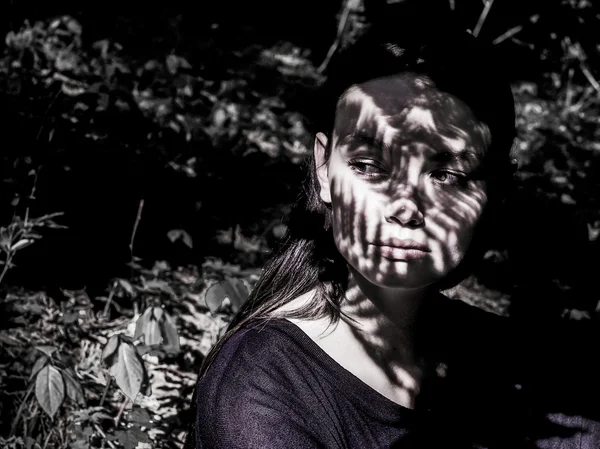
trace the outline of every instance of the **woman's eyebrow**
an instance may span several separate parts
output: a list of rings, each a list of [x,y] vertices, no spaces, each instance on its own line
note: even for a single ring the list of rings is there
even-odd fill
[[[378,151],[382,153],[386,152],[390,150],[390,146],[381,139],[377,138],[365,133],[358,131],[351,133],[347,135],[341,140],[340,144],[363,144]]]
[[[462,163],[466,162],[475,164],[480,162],[481,158],[479,154],[473,150],[466,148],[468,149],[454,150],[446,149],[435,152],[430,158],[433,162],[448,163],[456,162],[458,163]]]

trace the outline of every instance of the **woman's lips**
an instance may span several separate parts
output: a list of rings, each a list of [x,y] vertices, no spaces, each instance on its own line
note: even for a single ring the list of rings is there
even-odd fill
[[[418,259],[426,256],[431,251],[428,247],[411,240],[406,240],[392,239],[388,241],[375,243],[374,245],[378,250],[381,256],[384,258],[392,260],[405,261]]]

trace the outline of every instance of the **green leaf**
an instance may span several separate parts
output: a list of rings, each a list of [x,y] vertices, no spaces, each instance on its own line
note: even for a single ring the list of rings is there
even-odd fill
[[[141,388],[142,382],[145,376],[145,368],[141,359],[133,345],[127,342],[121,341],[118,347],[118,355],[109,369],[110,374],[113,376],[117,384],[122,391],[126,395],[134,402],[137,395]]]
[[[66,387],[66,394],[71,400],[77,404],[81,405],[85,405],[85,399],[84,395],[83,390],[80,384],[72,374],[67,370],[63,370],[62,372],[64,383]]]
[[[113,335],[108,341],[102,352],[102,360],[106,363],[110,363],[109,359],[114,355],[119,345],[119,336],[117,335]]]
[[[115,431],[115,435],[116,435],[119,442],[125,449],[136,449],[138,443],[150,443],[148,435],[142,431],[139,426],[135,426],[126,430],[119,430]]]
[[[44,411],[51,417],[53,417],[64,399],[64,385],[62,377],[58,369],[50,365],[46,365],[38,374],[36,380],[35,392],[37,400]]]
[[[53,346],[48,346],[50,345],[46,346],[37,346],[34,348],[45,354],[46,356],[51,357],[53,353],[57,351],[57,348]]]
[[[36,375],[49,361],[49,357],[45,355],[43,355],[37,359],[32,369],[30,376],[30,380],[34,378]]]
[[[163,344],[166,352],[172,354],[176,354],[180,351],[179,338],[176,324],[172,318],[169,314],[165,312],[164,315],[164,319],[162,324],[163,332]]]

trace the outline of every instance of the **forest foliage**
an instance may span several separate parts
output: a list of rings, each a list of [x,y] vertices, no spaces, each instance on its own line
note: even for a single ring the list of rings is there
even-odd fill
[[[0,109],[7,141],[0,156],[0,294],[5,326],[0,332],[0,446],[10,448],[181,448],[188,417],[186,413],[200,363],[258,278],[260,267],[285,230],[285,214],[297,194],[311,140],[307,103],[323,77],[311,51],[285,39],[268,44],[220,45],[218,26],[213,27],[215,39],[198,54],[179,49],[141,58],[111,37],[88,42],[81,20],[65,15],[21,24],[7,33],[0,63]],[[600,268],[598,252],[600,228],[600,87],[599,42],[583,32],[598,22],[596,9],[587,1],[565,1],[556,3],[579,27],[551,27],[542,9],[526,15],[520,23],[507,23],[501,34],[488,36],[498,44],[524,47],[544,68],[534,77],[514,80],[519,136],[513,153],[519,164],[514,191],[496,241],[477,273],[451,294],[497,313],[557,314],[567,319],[598,319],[599,303],[592,284]],[[474,15],[473,28],[486,32],[485,4]],[[544,293],[544,306],[532,295],[533,291]]]

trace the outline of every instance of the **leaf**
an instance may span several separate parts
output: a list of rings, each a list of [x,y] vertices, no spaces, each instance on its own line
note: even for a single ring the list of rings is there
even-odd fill
[[[151,280],[146,282],[145,282],[144,286],[146,290],[156,290],[161,291],[170,295],[171,296],[176,296],[174,291],[173,290],[165,281],[161,280]]]
[[[182,241],[188,248],[193,249],[193,240],[189,233],[184,230],[180,229],[173,229],[168,232],[167,235],[170,241],[173,243],[176,241],[181,239]]]
[[[167,236],[172,243],[173,243],[180,238],[181,238],[182,232],[182,230],[178,229],[172,229],[174,230],[170,230],[167,234]]]
[[[142,407],[138,407],[136,406],[129,412],[128,417],[128,422],[142,426],[149,427],[153,424],[150,415],[146,409]]]
[[[46,356],[51,357],[54,352],[57,351],[57,348],[53,346],[45,345],[41,345],[43,346],[37,346],[34,348],[45,354]]]
[[[66,390],[67,397],[77,404],[81,405],[85,405],[85,399],[84,395],[83,390],[80,384],[70,372],[66,370],[62,370],[62,374]]]
[[[139,339],[144,333],[148,322],[151,318],[152,312],[152,307],[147,307],[143,314],[139,317],[136,323],[133,339],[135,341]]]
[[[205,302],[211,313],[216,313],[219,309],[223,301],[227,296],[225,289],[221,283],[215,283],[208,289],[205,295]]]
[[[103,350],[102,355],[102,359],[105,363],[109,363],[108,359],[112,357],[115,353],[119,345],[119,336],[117,335],[113,335],[109,340]]]
[[[45,355],[43,355],[37,359],[33,367],[31,372],[30,379],[33,379],[38,372],[48,363],[49,359],[49,357]]]
[[[166,352],[172,354],[176,354],[180,351],[179,338],[176,324],[172,318],[169,314],[165,312],[164,315],[164,319],[162,324],[163,332],[163,339],[164,347]]]
[[[162,308],[160,307],[153,307],[152,310],[154,319],[159,322],[160,322],[164,314],[164,312]]]
[[[144,331],[144,343],[151,346],[156,345],[160,345],[162,341],[162,337],[160,328],[158,320],[151,318],[146,324]]]
[[[237,312],[239,308],[247,298],[249,293],[242,281],[236,278],[227,277],[225,281],[214,284],[206,291],[205,301],[211,312],[214,313],[220,309],[225,299],[228,299],[233,312]]]
[[[140,390],[142,382],[145,376],[145,369],[141,359],[133,345],[125,341],[121,341],[118,347],[118,355],[115,361],[110,367],[109,372],[114,378],[117,384],[122,391],[126,395],[134,402],[136,397]]]
[[[126,430],[119,430],[115,431],[115,435],[116,435],[119,442],[125,449],[136,449],[138,443],[149,443],[150,441],[148,435],[142,431],[139,426],[135,426],[131,428]]]
[[[182,230],[182,240],[185,245],[191,249],[193,249],[193,241],[191,237],[186,231]]]
[[[231,295],[229,298],[231,302],[232,310],[234,313],[238,311],[241,306],[247,298],[249,293],[245,285],[240,279],[234,278],[228,278],[226,282],[230,287],[232,291]]]
[[[58,369],[50,365],[46,365],[38,374],[36,380],[35,394],[38,401],[43,410],[51,417],[53,417],[64,399],[64,385],[62,377]]]
[[[118,279],[117,282],[130,296],[134,297],[135,295],[135,291],[131,283],[124,279]]]

